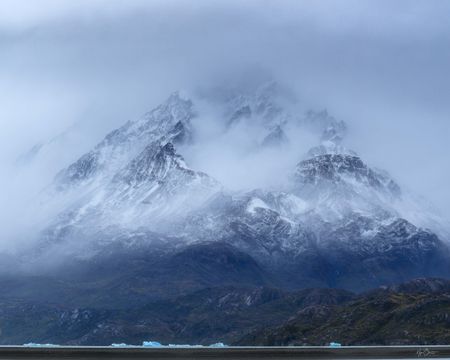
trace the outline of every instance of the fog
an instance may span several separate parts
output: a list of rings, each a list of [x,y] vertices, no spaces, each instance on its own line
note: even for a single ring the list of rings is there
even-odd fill
[[[292,89],[300,104],[317,109],[326,108],[334,116],[347,122],[349,126],[348,145],[357,151],[371,164],[387,170],[403,185],[433,202],[446,216],[450,218],[450,167],[448,144],[450,137],[450,73],[450,29],[448,1],[385,1],[381,0],[303,1],[112,1],[94,0],[50,1],[3,0],[0,4],[0,157],[1,168],[0,215],[9,230],[3,233],[2,242],[12,240],[24,206],[51,180],[55,173],[89,149],[110,130],[156,106],[173,91],[183,89],[190,93],[240,75],[248,69],[259,69]],[[243,156],[234,149],[243,149],[254,132],[246,128],[240,135],[221,139],[228,150],[223,153],[204,140],[205,152],[186,156],[204,165],[232,188],[259,186],[262,178],[273,183],[268,170],[258,173],[258,158]],[[16,159],[35,145],[51,141],[52,145],[36,166],[24,167],[19,165]],[[245,177],[245,171],[250,168],[255,177]],[[292,159],[278,165],[284,168],[291,165]],[[268,153],[264,159],[277,158],[276,153]],[[294,143],[292,152],[301,152]],[[308,138],[298,143],[308,144]]]

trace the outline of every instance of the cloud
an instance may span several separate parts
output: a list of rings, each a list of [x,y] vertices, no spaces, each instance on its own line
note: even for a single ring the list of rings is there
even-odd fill
[[[449,1],[371,1],[367,0],[281,1],[139,1],[75,0],[71,1],[43,0],[39,2],[3,0],[0,4],[0,161],[3,165],[0,215],[6,216],[14,206],[18,214],[30,191],[50,181],[55,171],[94,145],[108,131],[154,107],[173,91],[179,89],[190,90],[241,75],[243,69],[259,67],[294,89],[303,104],[318,108],[326,107],[335,116],[350,124],[350,144],[373,164],[388,170],[404,184],[435,202],[450,218],[450,163],[447,158],[450,133],[450,84],[448,76],[450,24],[447,18],[450,8]],[[69,128],[77,128],[69,146],[61,149],[31,176],[13,178],[11,166],[16,158],[35,144],[55,138]],[[234,160],[239,155],[230,152],[226,160]],[[268,176],[264,172],[255,178]],[[242,162],[242,169],[249,165]]]

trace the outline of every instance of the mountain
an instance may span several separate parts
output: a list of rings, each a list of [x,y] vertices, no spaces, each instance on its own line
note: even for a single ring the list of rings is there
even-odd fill
[[[222,124],[222,134],[243,130],[237,126],[248,125],[256,134],[257,146],[252,151],[263,151],[268,147],[279,147],[277,156],[292,156],[290,144],[297,140],[289,134],[308,133],[317,143],[304,154],[293,155],[299,160],[277,187],[272,187],[232,191],[208,174],[189,167],[181,153],[202,150],[198,135],[203,118],[193,101],[175,92],[163,103],[134,122],[130,122],[111,132],[89,152],[57,174],[41,203],[50,203],[58,211],[45,225],[37,242],[39,249],[32,249],[25,257],[27,262],[54,257],[91,258],[93,262],[107,250],[132,247],[164,248],[164,256],[198,244],[226,244],[249,256],[270,274],[275,284],[293,289],[311,286],[340,287],[358,291],[419,276],[449,276],[448,245],[441,232],[432,231],[438,217],[425,208],[420,221],[403,211],[406,203],[421,207],[387,172],[371,167],[355,152],[346,148],[345,141],[348,125],[330,115],[326,110],[295,113],[295,105],[276,83],[271,82],[251,89],[216,89],[202,99],[217,108],[216,115]]]
[[[293,98],[275,83],[271,82],[254,88],[219,88],[192,100],[175,92],[155,109],[111,132],[89,151],[57,173],[53,181],[39,196],[35,209],[38,219],[33,244],[13,257],[4,254],[5,264],[0,279],[3,290],[0,300],[8,310],[2,314],[4,321],[14,321],[18,326],[0,337],[0,342],[17,341],[61,342],[75,344],[105,344],[117,341],[140,341],[151,338],[162,341],[229,342],[256,344],[314,343],[337,340],[333,327],[349,333],[346,343],[362,342],[360,335],[336,325],[334,311],[353,320],[353,309],[375,309],[376,316],[367,320],[398,326],[379,309],[396,311],[403,306],[422,306],[418,294],[403,295],[407,286],[424,292],[434,301],[444,301],[445,286],[435,280],[393,287],[389,286],[417,278],[450,277],[448,226],[442,218],[405,189],[385,171],[372,166],[346,144],[347,124],[324,111],[300,110]],[[197,169],[194,153],[203,155],[232,176],[233,163],[224,161],[205,145],[217,141],[220,154],[235,150],[243,158],[258,161],[257,166],[285,163],[290,167],[284,173],[280,167],[270,167],[280,180],[265,186],[231,189],[203,169]],[[20,317],[28,312],[41,329],[32,340],[26,331],[21,338],[12,334],[30,323]],[[238,302],[225,310],[214,304],[227,294]],[[367,338],[366,344],[381,341],[382,334],[367,326],[367,331],[380,335]],[[354,294],[382,286],[387,288],[361,298]],[[215,122],[216,127],[205,136],[205,121]],[[323,322],[323,337],[312,330]],[[199,304],[210,290],[211,303]],[[309,308],[304,298],[317,296]],[[205,113],[205,103],[215,111]],[[258,307],[250,311],[243,303]],[[397,334],[399,343],[408,342]],[[268,325],[268,333],[258,328]],[[304,322],[314,328],[299,326]],[[424,305],[423,312],[433,308]]]
[[[127,230],[136,230],[144,226],[148,229],[152,224],[156,228],[173,216],[202,204],[203,200],[220,189],[221,185],[207,174],[190,169],[176,149],[176,145],[185,144],[191,141],[192,131],[190,121],[195,116],[191,101],[182,98],[178,93],[174,93],[161,105],[134,122],[129,122],[120,128],[111,132],[92,150],[56,175],[54,182],[46,191],[43,202],[65,204],[59,213],[44,230],[45,246],[40,246],[40,251],[53,246],[77,248],[83,242],[83,252],[93,251],[98,241],[104,241],[108,238],[113,239]]]
[[[14,324],[14,328],[6,328],[1,337],[1,343],[18,344],[29,342],[68,344],[77,345],[109,345],[114,342],[126,342],[130,344],[139,344],[150,339],[157,339],[165,343],[198,343],[207,344],[219,338],[229,344],[239,339],[251,330],[269,324],[279,324],[282,319],[286,319],[299,309],[314,304],[339,304],[353,298],[353,294],[342,290],[326,289],[305,290],[293,293],[288,293],[278,289],[263,287],[227,287],[218,288],[214,287],[205,288],[170,300],[150,302],[141,307],[127,310],[113,309],[79,308],[57,307],[47,304],[32,305],[27,303],[13,304],[9,301],[1,301],[0,321]],[[21,331],[30,322],[36,324],[29,327],[33,331]],[[21,316],[24,311],[28,314],[28,319]]]
[[[181,98],[179,93],[173,93],[165,102],[153,110],[147,113],[140,119],[133,122],[129,121],[121,127],[111,132],[92,150],[58,174],[55,180],[57,188],[63,189],[93,182],[100,178],[104,178],[112,174],[141,153],[147,146],[154,142],[162,143],[171,141],[176,142],[188,141],[190,134],[190,121],[194,115],[192,101]]]
[[[407,283],[377,289],[361,294],[335,289],[308,289],[292,292],[264,286],[254,287],[238,286],[209,287],[163,301],[159,300],[149,302],[142,306],[126,310],[63,306],[47,303],[41,304],[4,300],[0,300],[0,323],[11,325],[4,327],[0,340],[0,344],[21,344],[31,342],[73,345],[109,345],[113,343],[125,343],[138,345],[150,340],[168,343],[210,344],[219,341],[232,345],[260,346],[311,345],[325,346],[332,342],[338,342],[344,345],[425,345],[443,344],[449,341],[448,329],[450,306],[449,296],[450,282],[442,279],[428,279],[420,278]]]
[[[319,304],[306,307],[300,310],[283,324],[274,328],[268,328],[257,330],[243,337],[237,344],[244,345],[254,344],[265,346],[321,345],[336,341],[345,345],[426,345],[443,344],[449,342],[449,313],[450,307],[448,282],[441,279],[416,279],[411,282],[369,292],[361,295],[341,304],[325,305]]]

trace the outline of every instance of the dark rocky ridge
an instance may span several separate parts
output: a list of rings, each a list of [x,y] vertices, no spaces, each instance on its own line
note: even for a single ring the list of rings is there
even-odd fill
[[[76,345],[106,345],[123,342],[138,345],[147,340],[171,343],[209,344],[219,341],[235,345],[277,346],[282,345],[325,345],[333,341],[348,345],[373,345],[446,344],[450,339],[450,303],[449,282],[439,279],[421,279],[397,286],[403,288],[415,287],[426,282],[433,292],[411,292],[397,291],[392,288],[375,290],[359,295],[336,289],[309,289],[293,292],[267,287],[210,287],[164,301],[158,300],[150,301],[140,307],[129,309],[108,309],[41,304],[0,299],[0,323],[2,327],[1,344],[19,344],[31,342]]]
[[[258,330],[242,338],[237,343],[241,345],[246,344],[255,344],[268,346],[321,345],[334,341],[347,345],[428,345],[447,344],[450,339],[450,301],[449,282],[441,279],[427,279],[423,278],[384,289],[375,290],[356,297],[347,302],[336,305],[315,305],[304,308],[280,326]]]

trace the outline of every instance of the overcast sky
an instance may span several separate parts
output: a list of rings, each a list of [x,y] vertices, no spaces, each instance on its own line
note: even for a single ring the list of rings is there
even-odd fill
[[[450,163],[449,159],[450,123],[450,1],[428,0],[418,1],[386,0],[300,1],[245,1],[43,0],[1,0],[0,5],[0,160],[3,180],[9,176],[8,164],[37,142],[49,140],[76,124],[78,136],[63,153],[55,155],[55,163],[62,163],[86,150],[112,128],[149,110],[174,90],[195,88],[247,67],[261,67],[278,79],[295,89],[302,101],[315,107],[326,107],[334,116],[350,123],[350,143],[370,163],[388,170],[404,185],[425,196],[450,216]],[[12,195],[4,192],[0,200]]]

